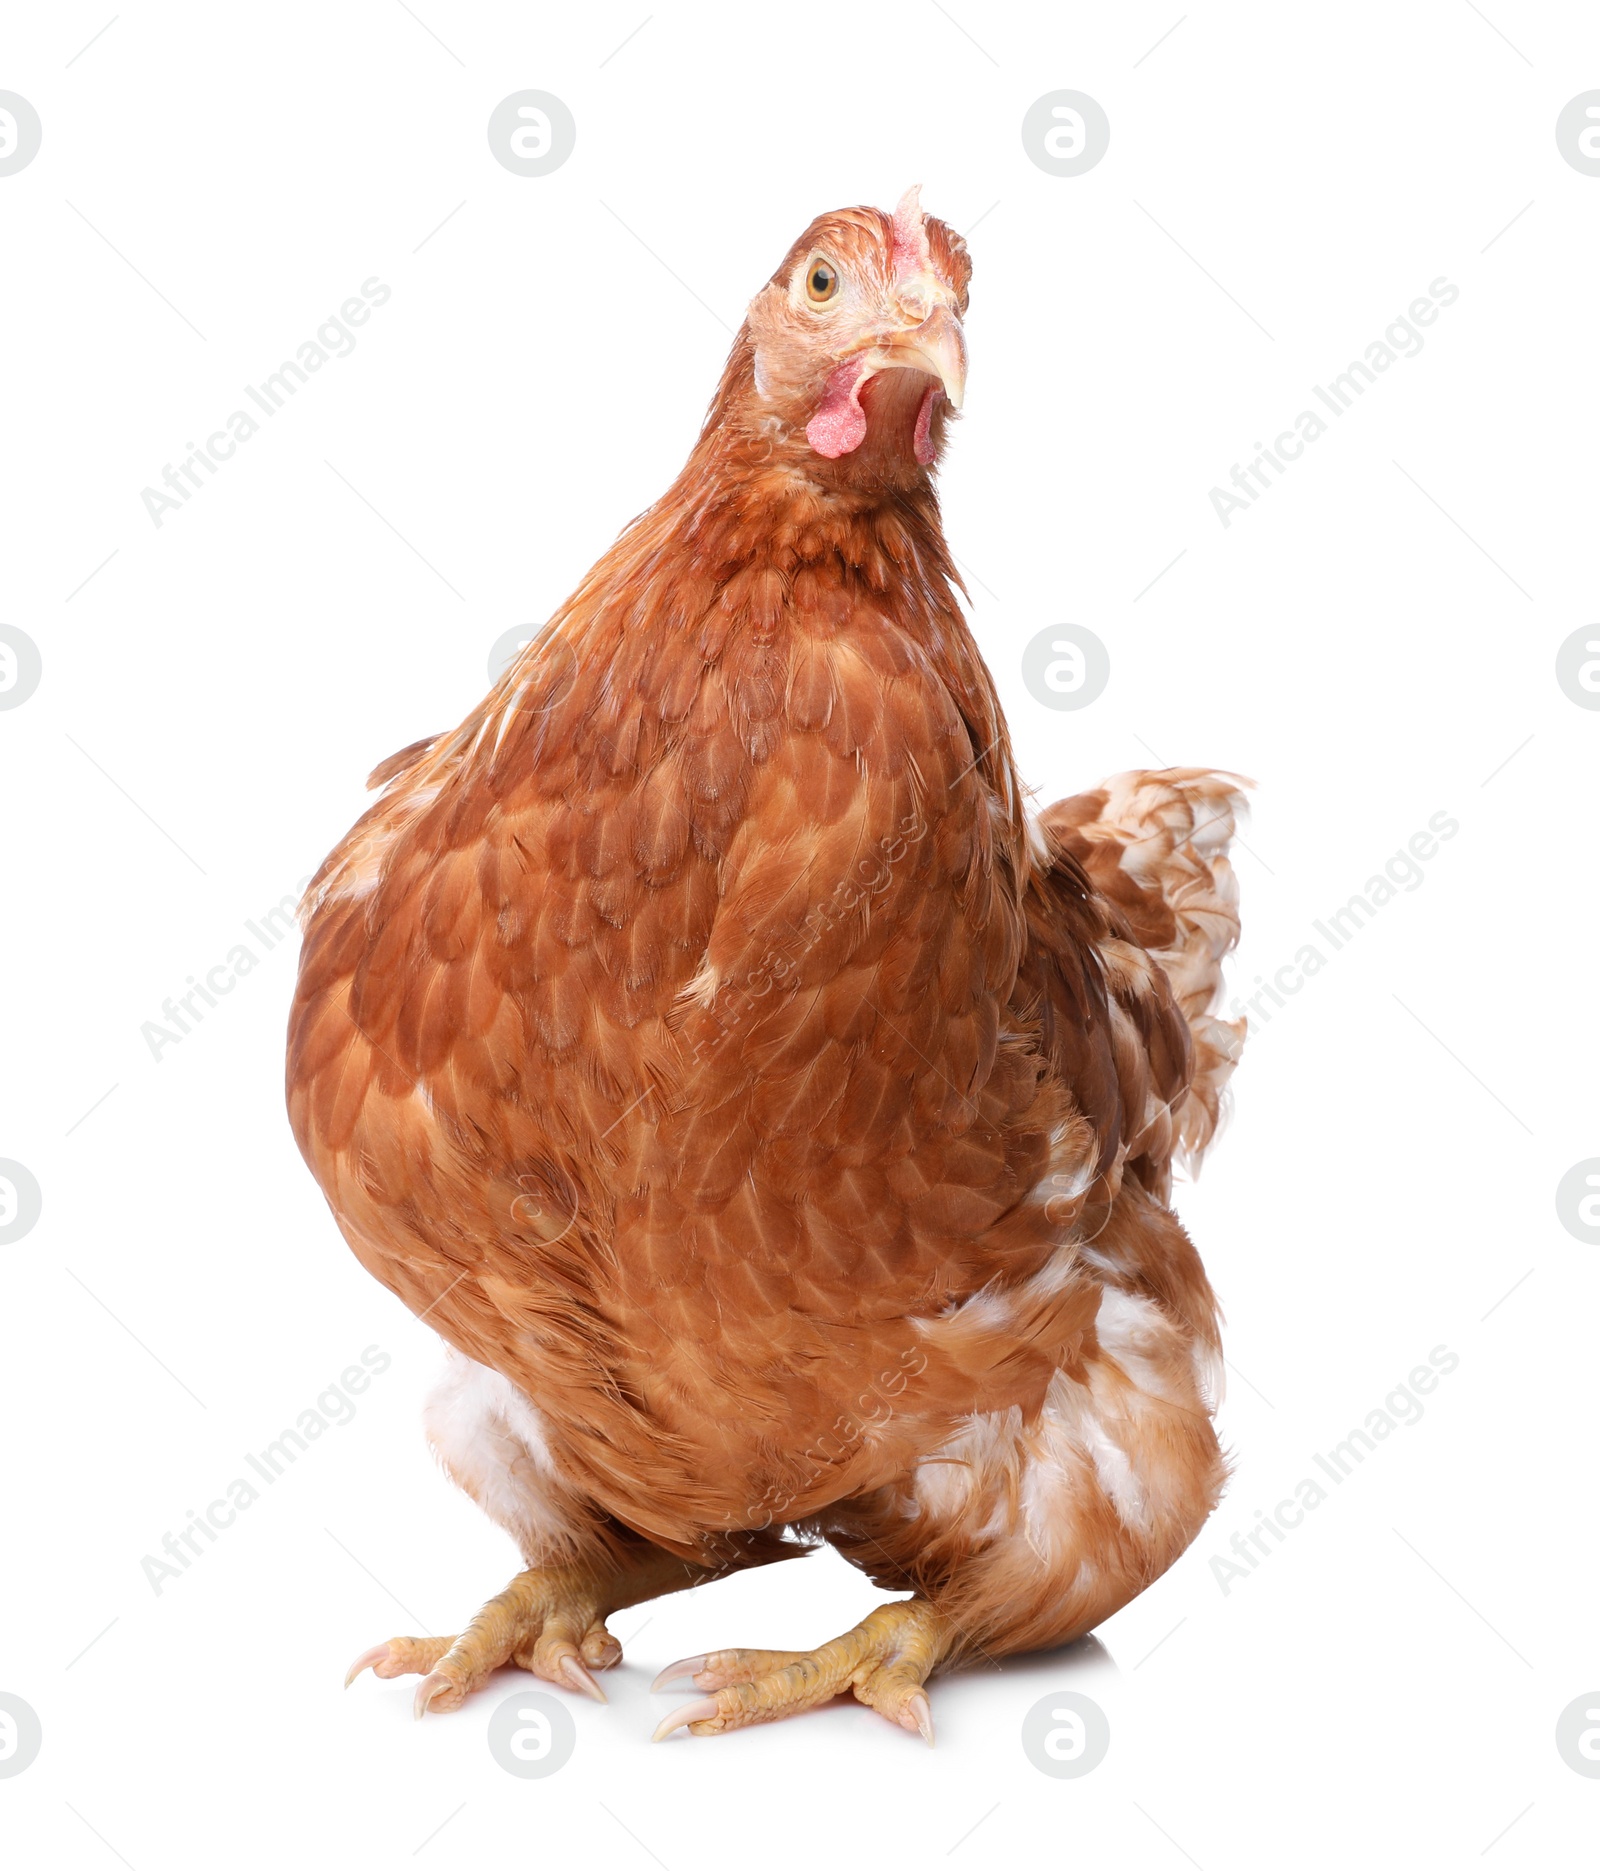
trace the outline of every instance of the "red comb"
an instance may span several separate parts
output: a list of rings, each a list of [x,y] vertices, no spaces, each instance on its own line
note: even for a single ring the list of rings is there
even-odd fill
[[[909,188],[900,200],[894,215],[893,252],[894,269],[897,278],[924,272],[931,268],[931,258],[923,212],[920,206],[920,183]]]

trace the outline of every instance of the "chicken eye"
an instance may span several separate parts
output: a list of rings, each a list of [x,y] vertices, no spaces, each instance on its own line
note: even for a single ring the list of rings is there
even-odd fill
[[[836,272],[824,259],[818,258],[812,261],[808,269],[806,282],[808,297],[813,303],[822,303],[832,298],[838,289],[839,280]]]

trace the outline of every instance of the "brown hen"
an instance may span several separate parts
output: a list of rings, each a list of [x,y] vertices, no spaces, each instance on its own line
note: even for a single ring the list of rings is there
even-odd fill
[[[422,1675],[416,1710],[453,1707],[505,1661],[599,1696],[593,1673],[621,1656],[604,1619],[621,1606],[829,1541],[881,1586],[911,1593],[814,1653],[724,1650],[674,1666],[704,1693],[661,1725],[710,1734],[810,1706],[845,1690],[931,1739],[925,1678],[943,1663],[1061,1643],[1119,1608],[1182,1553],[1215,1503],[1225,1474],[1211,1422],[1221,1356],[1214,1295],[1169,1202],[1173,1157],[1205,1149],[1244,1031],[1210,1016],[1238,924],[1228,848],[1240,783],[1196,768],[1129,774],[1029,819],[993,684],[960,611],[932,479],[964,381],[968,253],[909,193],[894,215],[859,207],[819,217],[752,303],[690,461],[457,729],[404,751],[373,774],[382,795],[328,859],[309,890],[287,1065],[293,1131],[357,1258],[447,1341],[447,1370],[427,1409],[428,1436],[454,1479],[519,1543],[526,1569],[455,1638],[394,1638],[354,1666]]]

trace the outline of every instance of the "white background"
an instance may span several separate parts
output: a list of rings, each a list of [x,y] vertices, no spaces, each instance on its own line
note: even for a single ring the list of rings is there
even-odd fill
[[[1320,1863],[1554,1865],[1594,1836],[1600,1789],[1557,1755],[1557,1714],[1598,1684],[1592,1483],[1596,1254],[1559,1225],[1556,1182],[1599,1148],[1593,1103],[1594,749],[1600,723],[1556,686],[1556,648],[1593,617],[1596,226],[1600,189],[1556,151],[1558,109],[1600,81],[1600,15],[1574,4],[1232,5],[1156,6],[657,6],[534,9],[478,4],[129,5],[97,40],[114,0],[10,16],[0,78],[40,112],[42,153],[0,186],[5,374],[1,617],[41,646],[39,692],[0,720],[7,909],[0,1151],[39,1178],[43,1219],[0,1255],[0,1487],[6,1507],[0,1685],[39,1712],[44,1751],[0,1792],[7,1862],[59,1866],[717,1862],[1112,1863],[1163,1870]],[[1028,781],[1049,799],[1130,766],[1205,761],[1255,776],[1238,981],[1276,970],[1437,811],[1461,825],[1423,873],[1248,1042],[1232,1128],[1182,1207],[1227,1309],[1233,1488],[1187,1558],[1083,1647],[935,1683],[936,1752],[851,1702],[733,1737],[649,1746],[656,1668],[717,1643],[810,1644],[852,1625],[875,1595],[831,1553],[618,1616],[629,1651],[604,1710],[574,1699],[576,1755],[549,1781],[512,1780],[483,1741],[507,1674],[462,1712],[412,1725],[407,1683],[339,1685],[350,1655],[400,1630],[451,1631],[516,1568],[511,1545],[431,1468],[416,1421],[438,1346],[347,1254],[286,1130],[280,1078],[292,939],[157,1062],[140,1029],[304,878],[359,811],[372,765],[475,704],[495,638],[543,619],[684,458],[746,302],[815,212],[861,200],[889,205],[916,180],[931,211],[972,232],[971,392],[943,480],[946,521]],[[158,530],[139,497],[372,275],[393,297],[264,430]],[[1207,497],[1440,275],[1460,298],[1289,473],[1225,529]],[[393,1357],[360,1405],[158,1596],[140,1565],[371,1344]],[[1460,1367],[1256,1572],[1224,1594],[1209,1563],[1440,1344]],[[1105,1765],[1075,1782],[1036,1772],[1018,1741],[1026,1710],[1061,1687],[1093,1695],[1113,1725]],[[577,117],[577,153],[549,178],[513,177],[488,152],[490,109],[526,86],[556,92]],[[1071,180],[1041,173],[1019,138],[1026,106],[1062,86],[1097,97],[1113,126],[1106,160]],[[1111,686],[1079,714],[1042,708],[1020,682],[1021,647],[1069,619],[1110,646]]]

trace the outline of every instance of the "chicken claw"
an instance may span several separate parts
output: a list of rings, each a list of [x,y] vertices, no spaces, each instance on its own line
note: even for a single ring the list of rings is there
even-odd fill
[[[428,1711],[434,1699],[452,1686],[451,1679],[442,1673],[437,1671],[427,1674],[419,1684],[413,1700],[413,1718],[420,1720]]]
[[[386,1679],[405,1674],[430,1671],[437,1660],[447,1652],[455,1640],[447,1638],[396,1638],[365,1651],[352,1663],[344,1679],[344,1686],[347,1690],[362,1672],[370,1666],[377,1677]]]
[[[652,1741],[658,1742],[666,1739],[679,1728],[716,1718],[720,1713],[719,1705],[714,1698],[703,1698],[693,1703],[682,1706],[661,1721],[652,1734]]]
[[[387,1659],[390,1647],[385,1643],[372,1647],[357,1657],[348,1670],[344,1679],[344,1686],[347,1690],[360,1674],[369,1667]]]
[[[670,1683],[695,1676],[707,1667],[708,1655],[702,1654],[669,1665],[658,1674],[651,1684],[651,1693],[658,1693]]]
[[[601,1686],[577,1657],[563,1654],[559,1660],[559,1670],[570,1687],[602,1704],[608,1700]]]
[[[930,1704],[923,1683],[951,1644],[947,1622],[928,1600],[914,1598],[879,1608],[849,1632],[811,1652],[728,1649],[685,1659],[660,1672],[653,1689],[688,1676],[705,1695],[664,1718],[652,1739],[662,1741],[682,1727],[694,1735],[717,1734],[813,1708],[848,1690],[895,1724],[933,1744],[934,1734]]]

